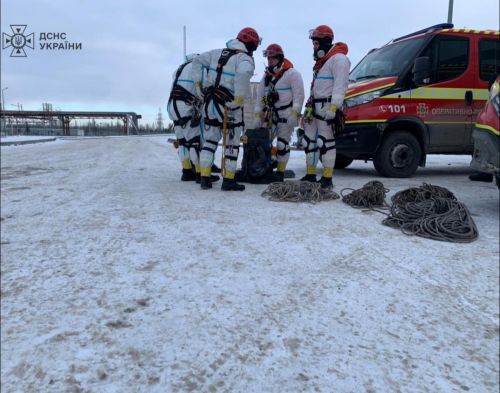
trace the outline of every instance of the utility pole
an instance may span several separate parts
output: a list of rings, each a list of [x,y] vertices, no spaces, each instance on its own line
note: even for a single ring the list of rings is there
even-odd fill
[[[17,134],[19,135],[18,121],[18,117],[16,115],[15,119],[16,129]],[[20,110],[19,103],[16,104],[18,105],[10,104],[10,105],[15,107],[17,106],[18,110]],[[11,133],[13,136],[12,123],[11,125]]]
[[[453,7],[453,0],[449,0],[448,17],[447,23],[452,23]]]
[[[7,87],[1,89],[2,103],[2,110],[5,110],[5,103],[4,94],[4,90],[6,90],[9,88]]]
[[[1,109],[4,110],[5,110],[5,103],[4,94],[4,90],[8,89],[8,87],[5,87],[1,89],[1,100],[2,98]],[[0,127],[2,132],[5,132],[5,136],[7,134],[6,131],[6,119],[3,117],[2,116],[2,121]]]
[[[183,29],[183,62],[187,61],[186,60],[186,27],[184,24]]]

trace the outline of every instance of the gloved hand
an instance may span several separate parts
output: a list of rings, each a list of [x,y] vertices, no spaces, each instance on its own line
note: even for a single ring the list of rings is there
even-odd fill
[[[287,119],[287,125],[291,126],[292,127],[296,127],[298,124],[298,119],[300,115],[300,113],[296,111],[292,111],[290,115]]]
[[[263,116],[262,112],[255,112],[254,115],[254,121],[253,128],[256,129],[257,129],[262,127],[262,120]]]
[[[202,85],[201,81],[195,81],[195,88],[197,97],[198,97],[202,102],[204,97]]]
[[[230,102],[226,104],[228,108],[233,109],[237,108],[238,107],[242,107],[244,104],[244,98],[241,96],[235,96],[232,102]]]
[[[325,114],[325,120],[332,120],[334,119],[336,115],[337,107],[336,105],[331,105],[327,110]]]

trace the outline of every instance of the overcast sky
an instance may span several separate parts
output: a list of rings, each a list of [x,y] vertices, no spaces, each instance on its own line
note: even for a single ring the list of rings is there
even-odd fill
[[[427,0],[411,1],[395,0],[361,1],[357,0],[343,1],[247,1],[181,1],[123,0],[119,1],[61,0],[1,0],[1,32],[12,35],[10,25],[27,25],[25,35],[35,33],[35,49],[25,48],[27,58],[10,57],[12,48],[1,49],[1,82],[7,109],[13,109],[21,102],[23,109],[40,110],[43,102],[52,103],[55,110],[101,110],[134,111],[143,115],[145,121],[153,121],[160,107],[166,117],[166,106],[173,72],[183,59],[183,25],[187,30],[187,53],[204,51],[223,47],[228,39],[234,38],[240,29],[247,26],[254,27],[263,38],[262,45],[255,54],[256,72],[253,81],[259,81],[265,68],[261,50],[271,43],[278,43],[284,48],[285,54],[302,74],[308,91],[313,63],[311,42],[308,38],[308,30],[325,23],[333,28],[336,40],[348,43],[352,68],[372,48],[381,46],[391,39],[447,20],[449,0]],[[499,0],[455,0],[453,16],[455,27],[481,29],[499,29]],[[65,33],[68,43],[82,43],[82,50],[41,50],[39,36],[42,32]]]

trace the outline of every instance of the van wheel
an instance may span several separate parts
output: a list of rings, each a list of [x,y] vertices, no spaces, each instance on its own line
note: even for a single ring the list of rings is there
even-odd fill
[[[500,174],[496,174],[495,178],[497,187],[499,190],[500,192]]]
[[[334,168],[337,169],[343,169],[347,167],[353,162],[353,158],[348,157],[344,155],[340,154],[337,153]]]
[[[373,160],[375,168],[381,175],[386,177],[403,178],[412,176],[416,172],[421,158],[422,152],[420,145],[416,137],[411,133],[404,131],[396,131],[386,136],[375,155]]]

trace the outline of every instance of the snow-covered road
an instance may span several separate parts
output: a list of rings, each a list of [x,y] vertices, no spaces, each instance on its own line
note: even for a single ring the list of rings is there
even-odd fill
[[[249,185],[243,193],[221,193],[218,182],[211,191],[202,191],[193,183],[180,182],[180,164],[166,136],[80,139],[1,148],[1,368],[2,392],[447,392],[497,392],[499,388],[499,191],[493,183],[473,183],[468,180],[470,156],[429,156],[427,166],[410,179],[379,179],[370,163],[357,162],[334,175],[335,190],[359,187],[376,178],[394,193],[424,182],[449,188],[469,209],[479,230],[479,239],[469,244],[445,243],[407,235],[381,224],[383,214],[361,212],[337,200],[315,204],[272,203],[260,195],[266,185]],[[289,167],[300,176],[304,174],[304,152],[293,151]]]

